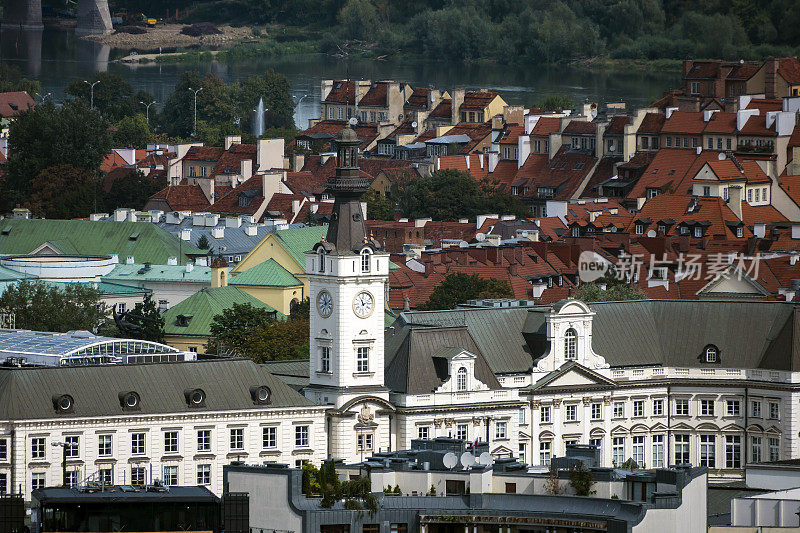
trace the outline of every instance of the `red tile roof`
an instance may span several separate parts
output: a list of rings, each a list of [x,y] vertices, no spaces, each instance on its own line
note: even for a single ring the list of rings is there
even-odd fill
[[[726,77],[726,79],[733,80],[748,80],[760,70],[761,66],[758,62],[747,62],[735,66]]]
[[[800,84],[800,64],[796,57],[786,57],[778,59],[778,74],[788,83],[792,85]]]
[[[426,87],[415,87],[405,104],[406,107],[416,109],[427,109],[429,99],[430,89]]]
[[[191,161],[214,162],[218,161],[224,152],[223,147],[205,146],[192,146],[187,152],[183,159],[186,161]]]
[[[625,126],[631,123],[631,117],[626,115],[614,115],[611,120],[605,131],[605,135],[623,135]]]
[[[694,177],[705,162],[716,159],[718,155],[717,152],[704,151],[698,155],[695,150],[687,149],[663,149],[658,151],[656,155],[641,177],[628,195],[629,198],[645,197],[648,188],[656,188],[664,192],[670,191],[679,194],[688,194],[690,180]]]
[[[553,117],[540,117],[531,131],[530,135],[543,136],[547,136],[552,133],[558,133],[560,125],[560,119]]]
[[[702,133],[706,125],[703,119],[703,112],[674,111],[670,117],[665,121],[660,133],[677,133],[698,135]]]
[[[563,134],[576,135],[594,135],[596,132],[596,123],[587,121],[577,120],[572,120],[567,125],[563,131]]]
[[[555,195],[549,199],[564,200],[573,197],[586,176],[592,169],[596,161],[595,157],[589,154],[570,151],[568,147],[562,146],[549,163],[535,175],[528,192],[529,197],[538,197],[537,187],[547,187],[555,189]]]
[[[616,175],[615,165],[623,160],[621,157],[606,156],[601,159],[581,195],[582,198],[597,197],[599,192],[597,188],[599,184],[604,182]]]
[[[749,117],[739,132],[740,135],[761,136],[774,136],[776,135],[774,122],[770,128],[766,128],[766,114],[761,115],[755,115]]]
[[[634,233],[635,225],[641,223],[644,227],[644,235],[650,230],[657,230],[658,221],[670,220],[674,221],[667,230],[667,235],[680,236],[679,225],[682,221],[690,224],[701,223],[706,226],[705,237],[715,237],[730,240],[737,239],[735,232],[725,222],[730,222],[734,224],[741,222],[731,210],[723,199],[716,197],[695,197],[679,194],[662,194],[649,199],[645,203],[640,212],[636,214],[628,228],[629,233]],[[748,238],[753,235],[748,229],[744,228],[743,238]],[[693,206],[692,211],[688,209]]]
[[[252,171],[255,172],[259,170],[263,171],[269,169],[257,169],[257,147],[254,145],[249,145],[233,144],[229,150],[222,153],[218,159],[213,171],[212,175],[222,175],[239,174],[241,171],[241,162],[248,159],[253,162]]]
[[[737,114],[735,113],[719,111],[712,114],[703,131],[704,134],[735,134],[737,125]]]
[[[429,115],[429,118],[442,119],[450,120],[452,117],[451,113],[452,107],[452,99],[442,99],[431,112]]]
[[[748,104],[744,109],[760,109],[761,114],[765,114],[770,111],[782,111],[782,99],[768,99],[752,98]]]
[[[190,211],[194,212],[207,210],[210,205],[199,185],[173,185],[165,188],[150,197],[151,200],[162,200],[166,202],[172,211]]]
[[[518,137],[524,133],[524,129],[522,126],[514,125],[507,125],[502,131],[500,135],[495,142],[502,144],[509,144],[518,145]]]
[[[720,73],[720,61],[693,61],[689,70],[684,77],[686,79],[710,79],[718,77]]]
[[[637,134],[656,134],[660,133],[666,120],[666,116],[661,113],[647,113],[643,119],[637,132]]]
[[[373,106],[384,107],[388,105],[387,97],[389,84],[388,82],[375,82],[372,86],[362,98],[359,102],[359,106]]]
[[[765,183],[771,183],[770,179],[755,161],[744,161],[740,162],[741,169],[729,158],[724,160],[712,160],[707,163],[717,178],[723,181],[736,180],[740,180],[744,179],[748,184]]]
[[[263,196],[263,182],[261,176],[253,176],[242,183],[217,200],[210,208],[215,212],[245,214],[256,214],[262,206],[265,199]],[[241,203],[240,198],[246,199]]]
[[[499,94],[495,92],[485,91],[470,91],[465,93],[463,102],[461,105],[460,110],[469,109],[482,110],[492,102]]]
[[[0,115],[4,118],[9,118],[17,116],[19,113],[35,106],[35,103],[32,97],[25,91],[20,91],[16,92],[10,92],[0,93]]]
[[[355,103],[355,81],[335,80],[331,90],[324,101],[330,103],[340,103],[354,105]]]
[[[756,223],[762,223],[771,224],[777,222],[784,222],[788,219],[780,213],[777,209],[770,205],[756,206],[752,206],[746,201],[743,200],[741,204],[743,221],[749,226],[752,227]]]

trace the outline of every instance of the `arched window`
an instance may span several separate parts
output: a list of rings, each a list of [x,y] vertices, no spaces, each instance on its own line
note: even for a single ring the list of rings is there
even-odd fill
[[[467,372],[466,368],[462,367],[457,371],[456,387],[458,391],[467,391]]]
[[[705,352],[705,363],[716,363],[718,359],[718,350],[716,346],[711,345],[711,346],[706,347]]]
[[[325,253],[323,249],[320,249],[318,253],[319,265],[319,269],[318,269],[321,273],[325,272]]]
[[[577,360],[577,332],[571,328],[566,331],[564,338],[565,358],[569,360]]]
[[[370,272],[370,251],[366,248],[361,251],[361,268],[362,272]]]

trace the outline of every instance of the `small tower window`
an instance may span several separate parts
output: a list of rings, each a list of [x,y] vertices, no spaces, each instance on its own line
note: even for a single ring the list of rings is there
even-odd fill
[[[566,331],[564,338],[565,354],[565,358],[568,360],[577,360],[577,335],[576,331],[572,327]]]
[[[705,363],[716,363],[718,359],[718,350],[716,346],[711,345],[711,346],[706,347],[705,352]]]
[[[357,372],[369,372],[369,347],[358,347],[357,350]]]
[[[330,347],[326,346],[321,346],[321,352],[320,371],[324,373],[330,373]]]
[[[456,387],[458,391],[467,391],[467,372],[466,368],[462,367],[458,369],[457,374]]]
[[[324,250],[320,249],[318,253],[319,264],[319,268],[318,269],[320,273],[324,273],[325,271],[325,254]]]
[[[370,272],[370,254],[369,250],[365,248],[361,253],[361,268],[362,272]]]

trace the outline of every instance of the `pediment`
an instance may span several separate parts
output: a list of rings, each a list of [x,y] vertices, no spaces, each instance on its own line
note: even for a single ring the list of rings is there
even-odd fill
[[[62,251],[52,243],[48,241],[43,243],[30,252],[29,255],[41,256],[44,255],[61,255]]]
[[[694,428],[685,423],[681,422],[672,426],[672,430],[677,431],[692,431]]]
[[[631,428],[630,432],[633,433],[648,433],[652,430],[649,427],[643,424],[636,424]]]
[[[612,380],[577,363],[570,362],[541,379],[534,388],[538,388],[585,387],[595,387],[612,388],[616,387],[616,383]]]
[[[496,456],[510,455],[512,453],[510,449],[504,446],[498,446],[498,447],[494,449],[491,453]]]
[[[724,294],[728,295],[732,294],[746,296],[768,296],[768,291],[735,265],[731,265],[722,273],[708,283],[696,293],[698,296]]]
[[[621,435],[628,434],[629,432],[627,428],[621,425],[618,425],[611,430],[611,435]]]
[[[655,423],[650,429],[650,431],[656,432],[661,431],[665,431],[667,430],[667,426],[662,423]]]
[[[699,424],[696,429],[700,431],[719,431],[719,427],[715,424],[707,422],[706,422]]]
[[[721,427],[721,431],[730,432],[742,432],[746,429],[745,428],[737,424],[731,424],[726,425],[722,429]]]

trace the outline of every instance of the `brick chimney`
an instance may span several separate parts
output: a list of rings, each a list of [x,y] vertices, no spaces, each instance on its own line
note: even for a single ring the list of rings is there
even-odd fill
[[[461,88],[462,89],[454,89],[452,94],[451,107],[451,124],[454,125],[459,123],[460,119],[460,108],[464,101],[465,93],[465,89]]]
[[[765,96],[768,100],[776,97],[776,82],[778,67],[778,60],[774,58],[768,58],[765,62]]]

